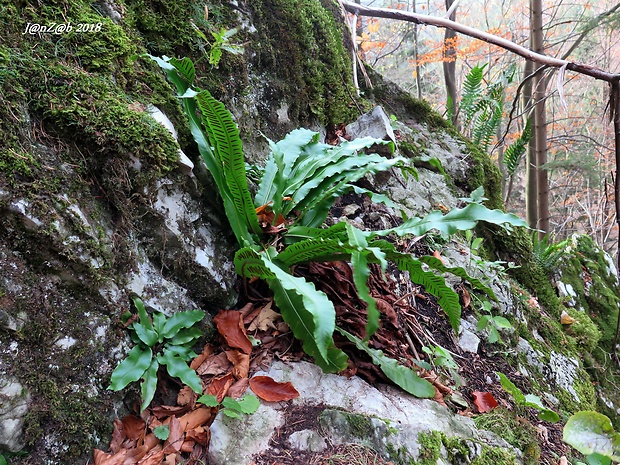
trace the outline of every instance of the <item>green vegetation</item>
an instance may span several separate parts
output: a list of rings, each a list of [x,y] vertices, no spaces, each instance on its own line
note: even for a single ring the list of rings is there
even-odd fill
[[[472,457],[472,447],[465,439],[457,437],[449,437],[442,433],[437,431],[433,431],[428,433],[419,433],[418,438],[421,448],[417,462],[409,461],[409,463],[417,465],[434,465],[442,458],[442,449],[444,450],[449,463],[469,463],[477,465],[512,465],[517,463],[514,453],[498,447],[490,447],[485,444],[480,444],[480,453]],[[401,462],[406,460],[407,454],[402,451],[396,451],[396,456]]]
[[[514,412],[501,408],[499,408],[485,414],[474,417],[474,422],[478,428],[490,431],[495,433],[514,447],[523,452],[524,464],[529,465],[538,465],[540,461],[541,452],[538,435],[536,430],[531,423],[518,416]]]
[[[512,323],[504,317],[491,315],[491,304],[487,301],[482,301],[482,309],[488,314],[482,315],[478,321],[477,328],[479,331],[488,330],[489,334],[488,339],[489,343],[494,343],[500,340],[499,329],[505,329],[512,328]]]
[[[168,318],[161,313],[155,313],[151,322],[142,301],[138,297],[134,297],[133,301],[138,313],[139,321],[134,321],[130,326],[132,340],[137,344],[128,354],[126,358],[116,367],[111,376],[109,389],[117,391],[122,389],[132,382],[142,379],[141,388],[142,400],[141,411],[145,410],[153,399],[157,385],[157,373],[160,365],[165,366],[170,376],[178,377],[196,393],[202,393],[202,383],[196,372],[188,367],[187,362],[197,356],[191,348],[198,338],[202,336],[202,331],[194,325],[205,317],[205,312],[199,310],[178,312]],[[129,321],[131,314],[125,316],[125,322]]]
[[[539,411],[539,419],[554,423],[559,420],[559,415],[542,404],[540,397],[530,394],[524,395],[520,389],[516,386],[502,373],[497,372],[498,377],[499,376],[502,387],[510,394],[511,394],[515,402],[518,406],[529,407],[533,408]]]
[[[231,418],[240,418],[242,414],[253,414],[258,410],[260,403],[257,397],[249,394],[245,395],[242,399],[236,400],[227,396],[220,403],[216,396],[211,394],[206,394],[198,398],[196,402],[203,404],[209,407],[218,407],[218,412],[220,412]]]
[[[610,419],[604,415],[593,411],[581,411],[572,416],[567,422],[563,431],[563,440],[576,449],[587,456],[587,460],[589,464],[609,465],[613,461],[620,461],[620,434],[615,432]]]
[[[296,264],[313,261],[348,260],[352,263],[354,281],[360,296],[368,305],[367,341],[379,327],[379,313],[367,285],[370,263],[378,263],[385,270],[389,259],[400,269],[408,271],[412,280],[437,297],[454,329],[458,330],[461,309],[458,296],[446,283],[443,277],[424,269],[425,265],[438,272],[447,272],[468,280],[475,287],[494,297],[492,291],[477,279],[470,277],[464,269],[446,267],[438,258],[427,256],[418,258],[397,251],[391,243],[382,238],[388,235],[421,235],[433,229],[447,235],[471,229],[481,220],[506,227],[525,226],[525,222],[498,210],[490,210],[474,201],[445,215],[435,211],[423,218],[411,218],[398,227],[381,231],[363,231],[343,222],[326,229],[320,228],[336,198],[355,187],[351,184],[369,173],[375,173],[397,166],[406,169],[401,158],[388,159],[376,154],[352,156],[359,150],[384,142],[367,138],[344,143],[335,147],[319,143],[316,134],[307,130],[295,130],[278,143],[270,142],[271,150],[253,201],[249,190],[244,156],[237,127],[228,111],[207,91],[194,88],[195,68],[190,60],[153,58],[165,71],[176,87],[190,121],[191,131],[222,198],[229,223],[241,247],[235,257],[235,268],[242,277],[265,279],[274,293],[275,302],[297,338],[302,340],[304,349],[326,372],[342,371],[347,365],[347,356],[334,345],[335,309],[325,294],[301,277],[292,276],[289,269]],[[361,349],[371,354],[389,377],[410,393],[423,397],[432,397],[435,391],[427,381],[419,379],[413,371],[386,362],[379,351],[372,351],[351,335],[338,329]],[[278,251],[275,245],[283,238],[288,247]],[[201,111],[202,119],[197,116],[196,109]]]

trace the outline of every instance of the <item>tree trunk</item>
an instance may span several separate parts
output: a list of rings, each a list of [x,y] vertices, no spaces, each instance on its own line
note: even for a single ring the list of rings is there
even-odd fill
[[[535,139],[533,136],[528,143],[526,162],[526,194],[525,198],[526,206],[526,218],[529,226],[534,229],[537,227],[538,219],[537,183],[536,172],[536,150]],[[532,102],[532,80],[528,77],[534,72],[534,62],[527,60],[524,67],[524,76],[525,82],[523,86],[523,107],[525,113],[530,117]]]
[[[535,173],[537,194],[538,216],[537,229],[544,231],[538,234],[542,237],[549,232],[550,227],[548,175],[544,166],[547,162],[547,133],[545,100],[546,96],[546,78],[543,72],[536,74],[533,81],[533,98],[535,103],[534,116],[534,138],[536,155],[535,159],[536,167]],[[544,42],[542,8],[542,0],[530,0],[530,15],[531,47],[533,51],[544,55]]]
[[[447,102],[446,106],[451,117],[452,122],[458,130],[458,114],[457,97],[456,74],[456,32],[446,28],[444,38],[443,63],[443,69],[447,95]],[[455,0],[445,0],[446,10],[449,11]],[[451,13],[449,19],[455,22],[456,14],[456,8]]]

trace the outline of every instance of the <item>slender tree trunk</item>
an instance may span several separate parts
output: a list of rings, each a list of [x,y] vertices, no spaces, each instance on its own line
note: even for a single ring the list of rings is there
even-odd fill
[[[456,32],[446,28],[444,36],[443,63],[443,69],[447,95],[447,107],[451,116],[452,123],[458,128],[458,112],[457,99],[456,72]],[[445,4],[447,12],[452,6],[454,0],[445,0]],[[456,18],[456,7],[451,13],[449,19],[454,22]]]
[[[534,117],[534,138],[536,149],[536,173],[537,187],[538,221],[537,225],[538,229],[544,231],[538,234],[542,237],[549,232],[550,226],[548,176],[544,166],[547,162],[547,132],[545,99],[546,95],[546,79],[543,73],[539,73],[534,77],[533,86],[533,97],[535,102]],[[532,50],[544,55],[544,42],[542,8],[542,0],[530,0],[530,13],[531,45]]]
[[[538,219],[537,177],[536,176],[536,150],[535,139],[533,136],[528,143],[526,162],[526,194],[525,198],[526,204],[526,218],[529,226],[534,229],[537,227]],[[532,105],[532,80],[528,78],[523,86],[523,107],[529,117]],[[527,60],[524,67],[524,79],[532,74],[534,70],[534,62]]]
[[[416,81],[417,93],[418,99],[422,99],[421,84],[421,68],[418,61],[419,52],[418,39],[418,24],[414,22],[414,27],[413,31],[414,37],[414,51],[415,69]],[[414,0],[412,8],[414,13],[416,12],[416,0]]]

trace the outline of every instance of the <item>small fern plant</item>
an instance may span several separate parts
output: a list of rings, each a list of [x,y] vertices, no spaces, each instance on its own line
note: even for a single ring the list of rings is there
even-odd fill
[[[436,211],[422,218],[411,218],[398,227],[379,231],[363,231],[343,222],[327,228],[321,227],[336,199],[348,191],[367,192],[353,184],[364,176],[397,167],[408,170],[403,157],[388,158],[375,154],[357,153],[376,144],[388,145],[393,151],[393,144],[370,138],[362,138],[333,147],[319,142],[317,133],[299,128],[277,143],[269,141],[271,151],[261,177],[257,194],[253,200],[248,188],[245,162],[238,130],[229,111],[207,91],[193,87],[195,71],[190,59],[161,58],[151,57],[163,68],[174,85],[190,121],[190,127],[201,154],[217,185],[232,229],[240,245],[234,260],[237,273],[243,277],[264,279],[272,290],[275,302],[296,338],[300,339],[304,349],[325,372],[339,372],[347,367],[347,355],[334,344],[333,334],[336,330],[351,341],[360,350],[365,351],[390,379],[407,391],[419,397],[433,397],[435,391],[432,385],[411,370],[386,357],[381,351],[369,347],[368,341],[379,327],[380,314],[369,290],[370,264],[378,264],[385,270],[390,260],[400,269],[408,272],[413,281],[424,286],[428,292],[436,296],[454,329],[458,330],[461,311],[458,296],[439,273],[450,273],[467,280],[473,286],[494,297],[491,289],[459,267],[448,267],[433,256],[416,257],[399,251],[384,238],[389,235],[422,235],[432,230],[448,235],[474,228],[480,220],[503,226],[526,226],[525,222],[513,215],[490,209],[475,201],[446,214]],[[294,276],[291,270],[296,265],[313,261],[342,261],[351,262],[355,286],[367,307],[366,336],[363,340],[336,326],[336,312],[333,304],[326,295],[302,277]]]
[[[163,313],[154,313],[151,321],[147,313],[143,301],[139,297],[134,297],[133,301],[138,313],[137,319],[128,326],[131,333],[131,339],[136,344],[129,352],[126,358],[113,371],[108,389],[116,391],[121,390],[131,383],[142,379],[141,386],[141,412],[145,410],[153,399],[157,385],[157,373],[160,366],[165,366],[169,374],[173,377],[178,377],[187,385],[198,394],[202,394],[202,383],[195,371],[189,368],[187,362],[198,355],[191,350],[193,345],[203,332],[194,325],[204,318],[205,312],[199,310],[178,312],[168,318]],[[130,321],[132,314],[127,314],[123,316],[126,323]]]

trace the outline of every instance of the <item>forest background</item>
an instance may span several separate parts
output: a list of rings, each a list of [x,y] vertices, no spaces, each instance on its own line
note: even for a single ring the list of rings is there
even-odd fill
[[[497,46],[443,29],[401,21],[360,16],[351,18],[356,31],[359,57],[412,93],[430,102],[436,110],[451,118],[463,132],[471,137],[479,130],[481,112],[472,118],[464,111],[468,92],[483,100],[490,100],[489,117],[494,108],[501,117],[486,148],[503,172],[503,196],[508,210],[518,212],[534,226],[546,231],[557,241],[576,233],[588,234],[602,247],[614,256],[618,250],[618,230],[614,197],[615,170],[614,149],[614,129],[609,117],[610,85],[582,74],[564,73],[549,67],[538,78],[525,80],[538,66]],[[530,0],[405,0],[355,0],[365,6],[394,9],[449,18],[461,24],[490,33],[549,56],[594,66],[610,73],[620,72],[620,3],[610,0],[560,0],[552,1]],[[536,214],[536,195],[540,195],[533,178],[536,155],[535,137],[531,136],[527,149],[517,160],[505,160],[506,149],[523,135],[529,117],[533,119],[535,103],[543,101],[546,131],[546,159],[538,172],[546,174],[548,193],[548,227]],[[471,90],[472,76],[482,69],[482,80],[476,89]],[[534,43],[537,20],[542,42]]]

